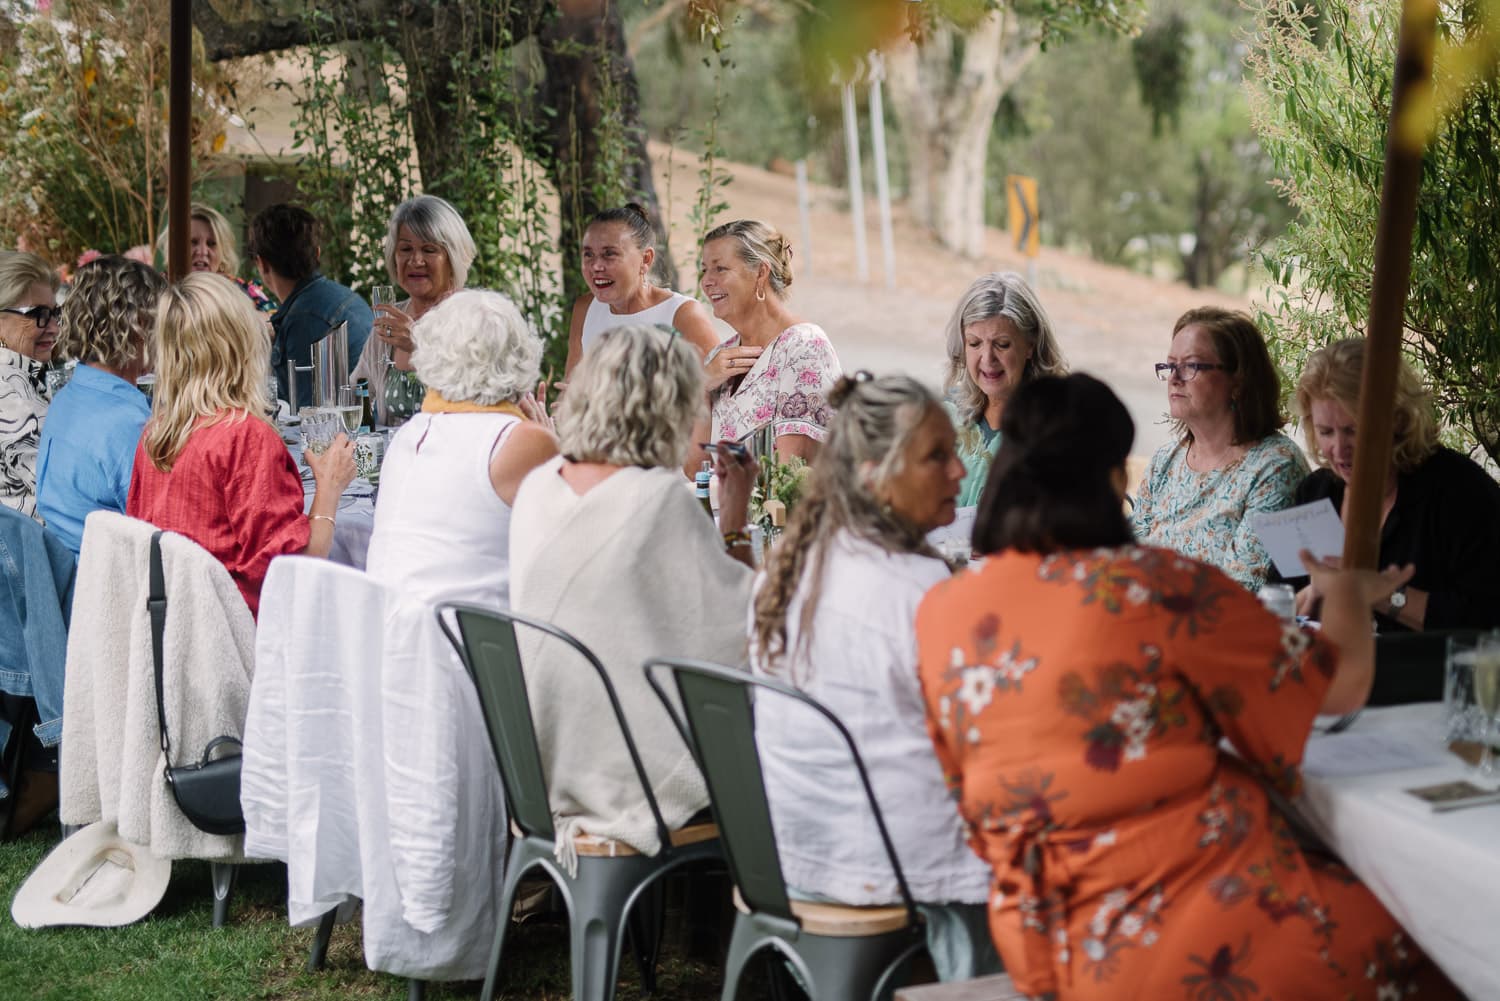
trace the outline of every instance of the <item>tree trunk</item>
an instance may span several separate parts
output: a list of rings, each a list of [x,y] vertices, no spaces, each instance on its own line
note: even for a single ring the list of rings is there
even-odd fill
[[[668,246],[668,230],[662,218],[640,118],[639,93],[619,6],[609,0],[559,0],[557,16],[544,26],[538,36],[542,61],[546,71],[542,103],[555,111],[550,120],[551,155],[547,166],[560,198],[559,252],[563,263],[565,302],[586,291],[578,266],[582,233],[592,215],[631,200],[641,204],[660,236],[654,272],[659,282],[675,289],[678,277]],[[610,177],[611,166],[620,168],[624,176]]]
[[[1040,49],[1038,40],[1021,26],[1014,12],[1007,8],[989,14],[965,35],[950,25],[939,26],[920,43],[905,42],[886,59],[892,106],[905,142],[910,180],[909,200],[914,216],[931,230],[941,244],[971,258],[983,254],[985,222],[984,207],[988,142],[1000,101]]]

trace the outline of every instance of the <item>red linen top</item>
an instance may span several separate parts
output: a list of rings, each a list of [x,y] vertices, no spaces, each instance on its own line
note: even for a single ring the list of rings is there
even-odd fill
[[[138,448],[125,513],[192,539],[223,562],[254,615],[258,613],[259,593],[271,559],[282,554],[301,552],[308,543],[310,527],[304,512],[304,494],[296,464],[275,430],[264,421],[251,417],[223,415],[201,419],[169,473],[159,470],[146,454],[144,436]]]

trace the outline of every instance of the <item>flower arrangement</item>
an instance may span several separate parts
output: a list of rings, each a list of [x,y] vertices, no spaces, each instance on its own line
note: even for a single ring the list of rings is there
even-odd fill
[[[762,462],[756,485],[750,498],[749,523],[761,525],[768,545],[783,528],[790,513],[801,497],[809,467],[801,457],[794,456],[784,461],[778,460],[773,450]]]

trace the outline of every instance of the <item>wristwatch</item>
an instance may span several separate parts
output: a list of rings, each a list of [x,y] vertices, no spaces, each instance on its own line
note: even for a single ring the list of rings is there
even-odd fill
[[[1388,599],[1388,603],[1393,613],[1398,613],[1407,605],[1407,598],[1405,587],[1402,587],[1393,592]]]

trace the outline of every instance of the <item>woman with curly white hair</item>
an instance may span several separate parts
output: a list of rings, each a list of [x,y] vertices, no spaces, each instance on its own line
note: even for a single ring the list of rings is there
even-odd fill
[[[510,597],[509,536],[513,504],[525,475],[557,453],[557,442],[548,426],[528,420],[520,404],[537,380],[542,347],[538,337],[509,298],[492,291],[466,290],[453,293],[422,316],[414,328],[413,366],[428,390],[420,412],[394,434],[384,462],[366,570],[375,578],[427,601],[470,601],[506,607]]]
[[[748,457],[728,461],[720,449],[721,524],[717,527],[695,500],[679,471],[690,447],[692,425],[706,410],[702,361],[690,343],[652,326],[624,326],[602,333],[574,371],[558,417],[561,456],[539,467],[525,481],[516,499],[511,535],[512,605],[517,612],[555,624],[581,640],[599,657],[613,683],[666,823],[674,830],[709,804],[706,786],[678,732],[645,681],[639,665],[648,656],[680,656],[733,664],[746,662],[745,624],[751,575],[745,519],[756,463]],[[557,643],[537,643],[522,650],[561,858],[570,859],[575,835],[585,833],[618,840],[648,854],[658,850],[658,834],[601,686],[577,656]]]
[[[947,372],[945,380],[946,406],[957,433],[957,452],[967,471],[958,500],[959,507],[977,506],[992,461],[1000,446],[1000,425],[1006,403],[1021,384],[1039,375],[1064,375],[1068,368],[1053,334],[1051,324],[1035,292],[1018,273],[996,271],[977,278],[963,294],[946,327]]]

